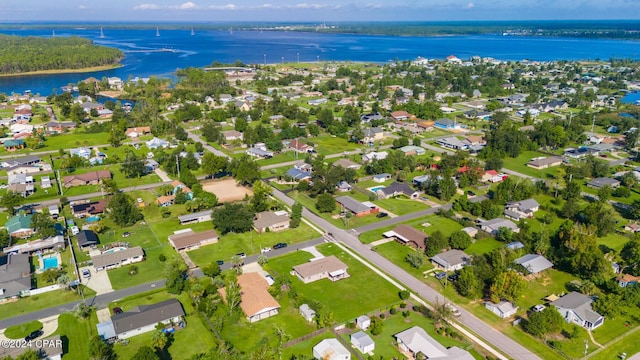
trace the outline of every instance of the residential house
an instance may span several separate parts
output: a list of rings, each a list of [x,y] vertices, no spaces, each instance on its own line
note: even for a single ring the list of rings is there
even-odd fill
[[[372,127],[364,129],[364,135],[362,139],[361,138],[362,143],[367,144],[372,143],[377,140],[382,140],[384,137],[384,132],[382,128],[376,127]]]
[[[25,147],[25,141],[22,139],[8,139],[3,142],[3,146],[5,150],[11,152],[22,149]]]
[[[601,177],[599,178],[595,178],[588,182],[587,186],[598,189],[603,187],[605,186],[609,186],[612,188],[616,188],[620,186],[620,181],[619,181],[615,179],[605,177]]]
[[[467,135],[465,139],[467,143],[471,146],[482,146],[486,145],[486,141],[482,135]]]
[[[49,176],[47,174],[46,176],[42,176],[40,182],[40,187],[43,189],[47,189],[52,187],[51,180]]]
[[[560,165],[563,161],[562,157],[553,156],[551,157],[540,157],[532,159],[526,164],[529,167],[540,170]]]
[[[42,170],[46,171],[50,171],[52,169],[51,168],[50,164],[46,163],[42,163],[42,168],[37,166],[25,165],[21,165],[16,167],[10,168],[7,169],[7,175],[22,174],[33,174],[38,173]]]
[[[230,130],[228,131],[223,131],[222,133],[222,137],[225,142],[225,143],[229,143],[233,141],[242,141],[243,139],[243,135],[241,132],[234,130]]]
[[[509,318],[517,313],[518,307],[512,303],[507,301],[502,301],[497,304],[490,302],[484,302],[485,308],[486,308],[503,319]]]
[[[455,137],[447,137],[445,138],[438,138],[436,141],[437,144],[443,147],[452,149],[457,150],[464,150],[469,149],[470,145],[465,141],[463,141]]]
[[[484,120],[489,120],[491,117],[491,112],[485,111],[476,110],[472,110],[464,113],[464,116],[469,119]]]
[[[302,317],[308,322],[313,322],[315,319],[316,314],[315,310],[311,309],[308,304],[302,304],[299,308],[299,312]]]
[[[240,307],[245,314],[248,321],[252,323],[278,314],[280,306],[276,300],[271,295],[268,291],[269,286],[266,280],[258,272],[250,272],[238,275],[237,282],[241,290],[241,298]],[[224,300],[226,297],[226,288],[217,289]]]
[[[9,247],[6,247],[1,251],[5,254],[24,254],[31,255],[35,253],[39,253],[49,251],[54,251],[60,249],[64,250],[66,247],[66,242],[64,236],[60,235],[49,237],[49,238],[30,241],[24,243],[13,245]]]
[[[561,314],[568,323],[575,323],[589,330],[593,330],[602,325],[604,321],[604,317],[593,310],[591,306],[594,298],[574,291],[567,294],[556,300],[551,303]]]
[[[53,204],[53,205],[48,206],[49,215],[54,219],[57,219],[60,213],[59,214],[59,210],[58,205]]]
[[[540,205],[535,199],[530,198],[525,200],[519,201],[508,202],[505,207],[504,215],[508,218],[519,220],[527,218],[532,218],[534,213],[538,210]]]
[[[511,242],[505,245],[506,248],[511,250],[513,251],[518,250],[524,248],[524,244],[521,242],[517,241],[515,242]]]
[[[468,263],[471,257],[465,253],[461,250],[454,249],[438,254],[434,256],[430,259],[436,268],[441,269],[444,271],[453,271],[462,269],[462,267]]]
[[[169,147],[170,144],[166,141],[165,140],[154,137],[153,139],[145,142],[147,148],[151,149],[151,150],[159,148],[165,148]]]
[[[262,149],[254,147],[255,148],[250,148],[246,150],[246,153],[251,156],[265,159],[273,157],[273,153],[269,151]]]
[[[307,101],[307,104],[313,106],[318,106],[328,102],[328,99],[324,98],[319,98],[321,99],[312,99]]]
[[[212,217],[212,210],[208,210],[200,211],[201,212],[191,213],[187,214],[178,216],[178,219],[181,225],[211,221]]]
[[[18,214],[8,219],[4,226],[12,238],[26,238],[34,234],[34,230],[31,225],[31,215],[27,214]]]
[[[401,121],[408,120],[414,117],[412,115],[405,111],[394,111],[390,113],[390,116],[396,121]]]
[[[624,230],[627,231],[634,233],[640,232],[640,225],[634,223],[630,223],[626,225],[625,224]]]
[[[349,159],[345,158],[340,158],[342,159],[339,159],[332,164],[335,166],[339,166],[345,169],[352,169],[356,170],[360,169],[362,165],[354,162]]]
[[[0,164],[3,168],[14,168],[20,166],[38,166],[41,161],[40,157],[32,155],[25,156],[19,157],[14,158],[4,159]]]
[[[381,173],[383,174],[377,174],[372,176],[372,180],[377,183],[383,183],[391,179],[391,174],[385,173]]]
[[[336,256],[331,255],[331,256],[321,258],[299,265],[293,267],[294,274],[302,281],[306,284],[312,282],[326,278],[332,281],[336,281],[350,277],[347,272],[348,266],[341,261]]]
[[[382,160],[387,158],[388,154],[389,153],[385,151],[382,151],[378,152],[370,152],[363,155],[362,156],[362,161],[365,162],[369,162],[373,160],[373,159]]]
[[[378,120],[382,120],[386,119],[378,112],[376,112],[374,113],[362,114],[361,117],[360,115],[361,123],[370,123],[371,121]]]
[[[415,326],[406,330],[394,335],[396,339],[398,347],[402,353],[410,355],[410,357],[416,359],[420,353],[425,359],[439,359],[462,360],[473,360],[474,358],[470,353],[458,347],[454,346],[447,349],[430,336],[425,330],[417,326]]]
[[[106,208],[107,204],[107,199],[102,199],[97,201],[72,202],[70,205],[72,212],[73,217],[82,218],[89,216],[103,214]]]
[[[383,236],[390,238],[394,238],[401,244],[410,246],[417,249],[424,250],[425,248],[428,237],[428,235],[416,229],[409,225],[405,224],[400,224],[392,230],[383,233]]]
[[[553,264],[542,255],[534,254],[528,254],[514,260],[514,263],[520,265],[530,274],[536,274],[553,267]]]
[[[442,118],[435,121],[434,127],[445,130],[455,130],[460,129],[461,126],[454,120],[447,118]]]
[[[358,332],[351,334],[350,337],[351,344],[363,354],[372,353],[375,348],[375,344],[371,337],[367,334],[362,331],[358,331]]]
[[[118,338],[125,339],[155,330],[158,323],[166,325],[183,323],[185,313],[181,304],[177,299],[170,299],[155,304],[138,306],[129,311],[111,316],[111,322],[113,326],[114,332]]]
[[[310,172],[305,171],[298,169],[294,167],[287,170],[286,175],[287,176],[293,180],[300,182],[301,181],[307,181],[307,182],[311,180],[311,176]]]
[[[91,157],[92,153],[91,149],[84,147],[81,147],[77,148],[73,148],[69,150],[70,157],[71,156],[77,156],[83,158],[87,160]]]
[[[483,183],[484,182],[489,182],[494,183],[499,182],[504,180],[505,176],[498,173],[497,171],[493,170],[486,170],[482,178]]]
[[[122,266],[139,262],[144,261],[144,250],[139,246],[118,250],[115,249],[115,248],[91,257],[93,265],[96,271],[107,270],[117,268]]]
[[[408,145],[400,148],[398,150],[404,153],[405,156],[415,155],[420,156],[426,154],[426,150],[424,148],[417,146],[412,145]]]
[[[351,355],[348,349],[345,348],[337,339],[333,338],[323,340],[313,347],[312,351],[314,359],[329,360],[351,360]]]
[[[147,135],[151,133],[151,130],[149,126],[144,126],[146,127],[139,127],[127,128],[125,132],[125,135],[129,138],[136,138],[142,136]]]
[[[508,219],[500,218],[490,220],[480,223],[481,230],[493,235],[497,234],[500,228],[506,228],[514,232],[519,232],[519,229],[517,225]]]
[[[172,206],[175,200],[175,195],[162,195],[164,196],[160,196],[156,199],[155,204],[162,207]]]
[[[376,213],[380,210],[375,204],[368,202],[363,203],[358,201],[354,199],[349,196],[342,196],[335,199],[341,206],[344,211],[350,211],[354,216],[358,217]]]
[[[18,184],[14,184],[8,185],[8,186],[7,190],[12,191],[19,194],[23,197],[27,197],[35,192],[35,189],[33,183],[22,183]]]
[[[337,188],[338,192],[348,192],[352,190],[352,186],[347,182],[345,181],[341,181],[336,185],[336,190]]]
[[[100,242],[96,233],[90,230],[82,230],[76,235],[79,248],[83,248],[96,245]]]
[[[256,214],[254,218],[253,224],[253,228],[259,233],[268,232],[276,232],[288,229],[290,220],[287,211],[264,211]]]
[[[157,169],[159,168],[159,163],[156,161],[152,159],[146,159],[144,164],[145,168],[145,172],[149,173],[153,172]]]
[[[636,286],[640,281],[640,277],[639,276],[635,276],[628,274],[620,274],[617,278],[619,286],[620,287]]]
[[[357,328],[363,331],[367,330],[371,324],[371,318],[366,315],[361,315],[356,318],[356,324]]]
[[[4,299],[15,298],[27,292],[31,289],[31,267],[29,255],[23,254],[6,254],[0,257],[0,299]]]
[[[67,188],[76,186],[93,185],[97,185],[102,183],[103,179],[111,179],[112,175],[109,170],[99,170],[80,174],[71,175],[63,177],[63,186]]]
[[[288,141],[284,141],[284,145],[289,148],[300,153],[307,153],[313,151],[313,146],[311,146],[297,139],[295,139]]]
[[[417,199],[420,193],[409,186],[405,183],[395,182],[384,188],[377,190],[376,193],[379,197],[386,199],[403,194],[407,196],[412,199]]]
[[[167,238],[176,251],[187,251],[197,249],[204,245],[216,243],[218,242],[219,236],[215,230],[209,230],[197,233],[190,228],[174,232],[175,233]]]

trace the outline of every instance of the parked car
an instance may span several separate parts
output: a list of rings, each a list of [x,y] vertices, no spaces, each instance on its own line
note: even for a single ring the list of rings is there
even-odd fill
[[[245,259],[246,258],[246,254],[243,252],[236,254],[238,256],[242,259]]]
[[[262,249],[261,248],[261,253],[264,254],[272,250],[271,247],[266,247]]]
[[[453,316],[458,317],[461,315],[457,307],[450,303],[446,303],[445,306],[445,308],[449,310]]]
[[[132,234],[129,232],[124,232],[122,235],[122,237],[128,237]]]
[[[83,269],[82,271],[82,275],[84,278],[88,278],[91,277],[91,273],[89,269]]]
[[[286,243],[278,243],[273,246],[274,249],[280,249],[288,247]]]
[[[217,260],[216,263],[220,266],[222,266],[224,263],[224,261],[222,260]]]
[[[114,307],[113,310],[114,315],[118,314],[122,314],[123,312],[122,308],[118,307]]]
[[[268,273],[265,277],[266,280],[269,286],[273,285],[275,282],[274,278],[269,274]]]
[[[472,197],[476,195],[473,191],[467,191],[467,195]]]
[[[8,188],[8,184],[2,184],[1,186],[0,184],[0,189],[4,189]]]
[[[80,231],[78,227],[76,226],[72,226],[71,229],[72,235],[77,235]]]
[[[25,337],[25,341],[31,341],[43,335],[43,331],[39,329],[34,331]]]
[[[450,281],[455,281],[459,278],[459,274],[458,273],[454,273],[450,275],[446,278]]]
[[[376,217],[378,218],[382,218],[388,216],[388,213],[384,212],[381,212],[377,214]]]
[[[533,312],[539,312],[543,311],[546,307],[545,305],[539,304],[532,307],[532,309]]]
[[[439,272],[435,274],[435,278],[439,280],[440,280],[444,279],[447,275],[447,273],[445,272]]]

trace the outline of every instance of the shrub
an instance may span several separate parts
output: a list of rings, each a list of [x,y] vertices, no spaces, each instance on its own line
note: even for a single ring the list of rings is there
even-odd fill
[[[407,306],[408,305],[404,302],[403,302],[399,305],[401,309],[405,309]]]
[[[410,311],[407,310],[402,312],[402,316],[406,318],[410,316]]]
[[[392,316],[393,315],[397,313],[397,309],[395,307],[391,307],[393,308],[390,308],[389,312]]]
[[[131,275],[136,275],[138,272],[138,267],[135,265],[131,265],[129,268],[128,274]]]
[[[158,258],[160,262],[165,262],[166,260],[166,256],[164,254],[160,254]]]
[[[380,319],[384,319],[386,317],[384,313],[382,313],[379,315]]]
[[[347,321],[346,327],[349,329],[355,329],[356,325],[357,324],[353,321],[349,321],[348,323]]]
[[[407,290],[403,290],[399,292],[399,296],[401,300],[405,300],[409,298],[410,294],[411,293]]]

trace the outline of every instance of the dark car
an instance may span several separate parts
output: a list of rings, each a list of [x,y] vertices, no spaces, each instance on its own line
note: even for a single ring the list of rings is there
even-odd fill
[[[220,266],[222,266],[224,263],[224,261],[222,260],[217,260],[216,263]]]
[[[25,341],[31,341],[43,335],[43,331],[41,330],[36,330],[34,331],[25,337]]]
[[[132,234],[129,232],[124,232],[122,235],[122,237],[128,237]]]
[[[445,272],[438,272],[440,273],[436,273],[435,276],[436,279],[440,280],[444,279],[447,275],[447,273]]]
[[[286,243],[278,243],[273,246],[273,249],[280,249],[288,247]]]
[[[119,307],[114,307],[113,310],[114,315],[118,314],[122,314],[123,313],[123,309]]]
[[[475,196],[476,194],[472,191],[467,191],[467,195],[470,196]]]
[[[239,253],[235,255],[238,256],[242,259],[246,258],[246,254],[243,252]]]
[[[455,273],[450,275],[446,278],[450,281],[455,281],[459,278],[459,274]]]
[[[205,180],[209,180],[213,179],[213,175],[211,174],[205,176]]]
[[[384,212],[380,212],[382,213],[379,213],[375,216],[378,218],[382,218],[388,216],[388,213]]]

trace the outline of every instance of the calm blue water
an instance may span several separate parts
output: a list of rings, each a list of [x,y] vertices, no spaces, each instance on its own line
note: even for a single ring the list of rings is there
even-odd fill
[[[640,101],[640,92],[631,92],[627,94],[621,99],[621,102],[626,103],[635,103],[638,101]]]
[[[47,96],[53,89],[91,77],[117,76],[121,78],[157,76],[166,77],[172,76],[176,69],[190,66],[203,67],[215,61],[228,63],[240,60],[246,63],[264,63],[273,63],[299,61],[335,60],[383,62],[397,58],[401,60],[413,59],[419,56],[443,59],[447,56],[453,54],[463,59],[476,55],[506,60],[560,60],[626,58],[640,59],[640,42],[617,40],[606,40],[486,35],[435,37],[404,37],[283,32],[234,31],[202,30],[191,36],[189,30],[160,30],[160,37],[155,36],[155,30],[105,30],[105,38],[100,38],[99,29],[58,29],[55,36],[83,36],[103,45],[116,47],[124,51],[167,48],[175,49],[174,53],[163,52],[159,53],[145,52],[127,53],[121,68],[107,71],[79,74],[42,75],[5,78],[0,78],[0,93],[22,92],[27,89]],[[39,29],[18,29],[4,30],[0,28],[0,33],[14,35],[51,37],[51,30]]]
[[[43,258],[43,270],[46,270],[52,268],[57,268],[58,266],[58,262],[57,257],[46,257],[48,258]]]

